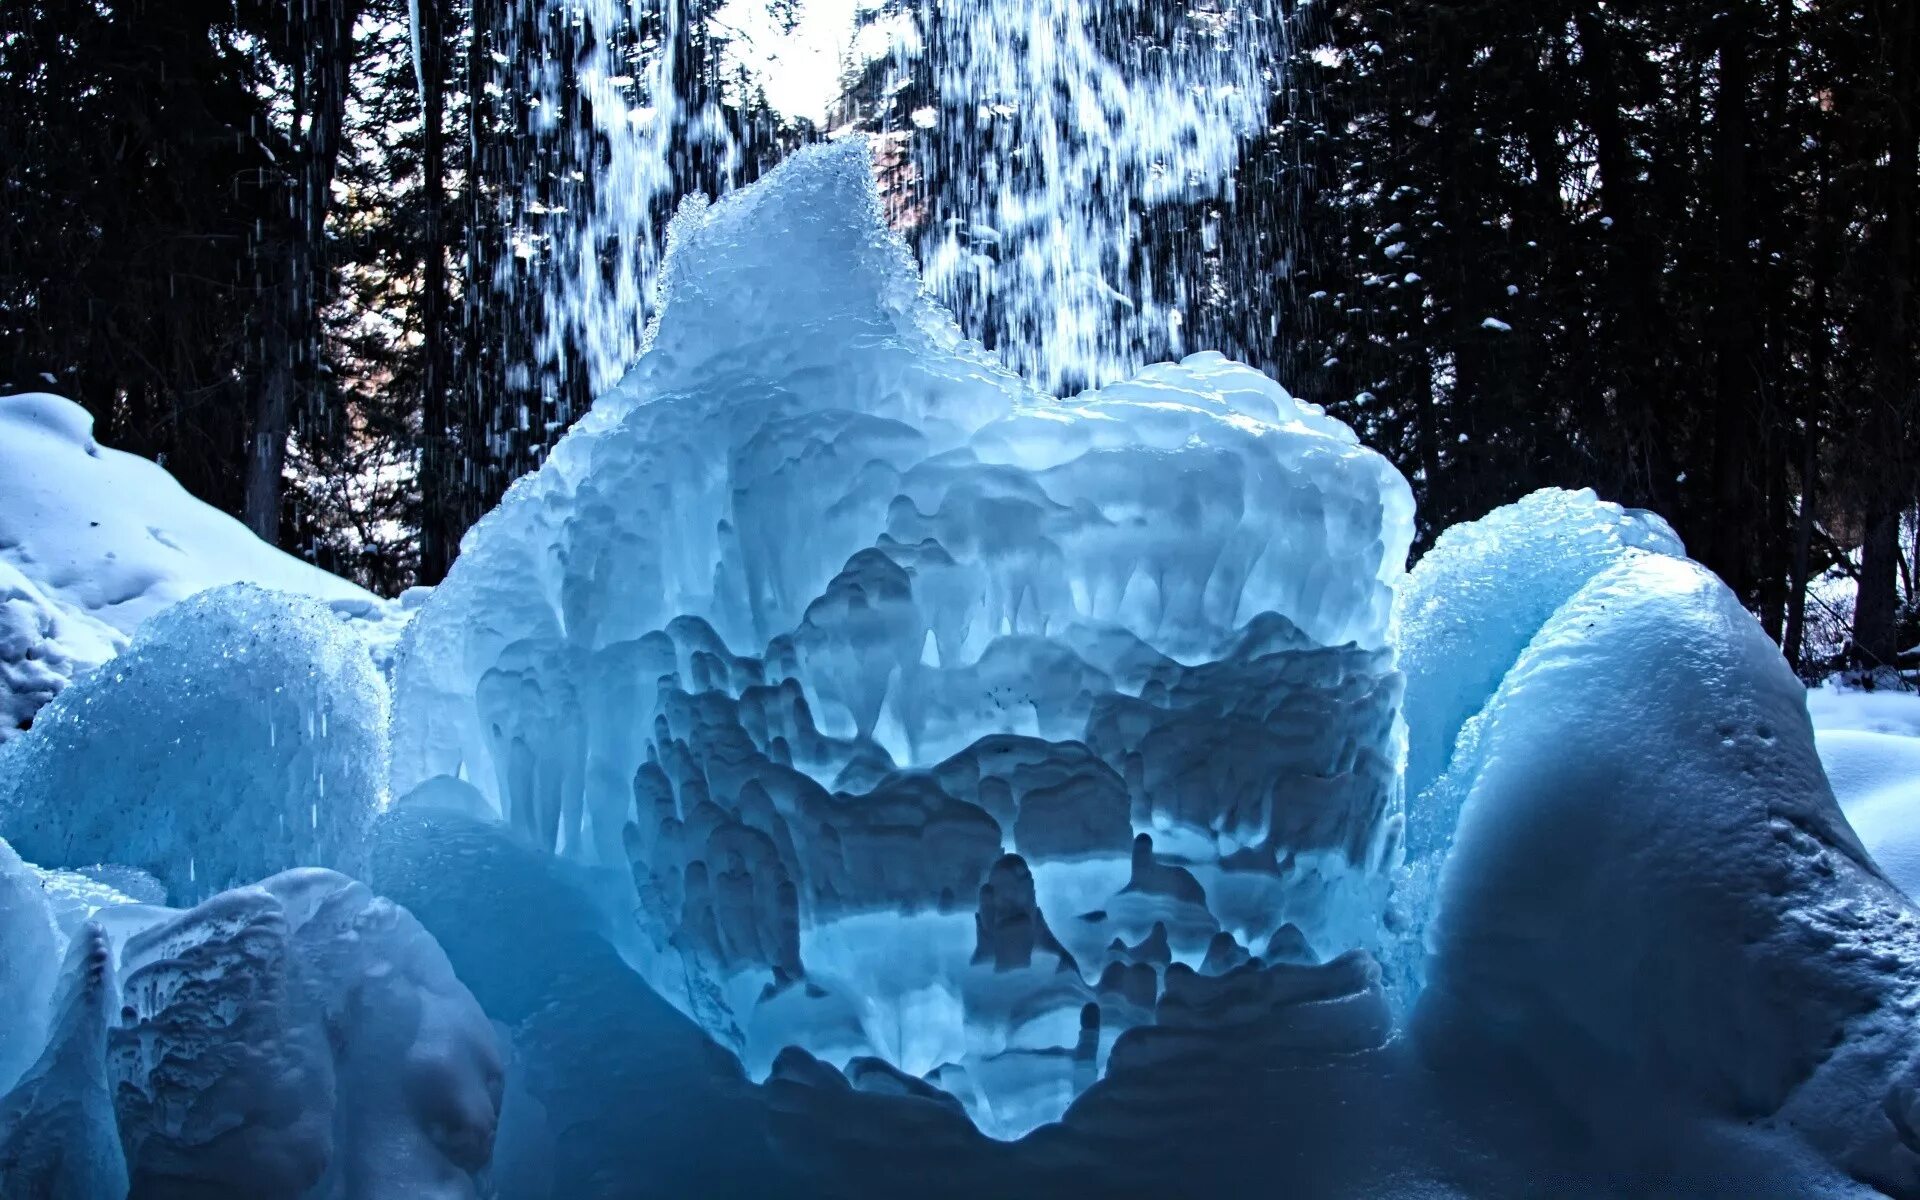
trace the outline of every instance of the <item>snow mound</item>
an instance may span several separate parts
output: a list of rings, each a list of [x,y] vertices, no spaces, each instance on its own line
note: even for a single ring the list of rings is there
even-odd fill
[[[1920,954],[1913,908],[1883,880],[1849,830],[1820,769],[1800,685],[1757,624],[1709,572],[1679,558],[1630,551],[1592,578],[1540,628],[1483,712],[1465,725],[1450,771],[1433,791],[1463,799],[1429,940],[1428,984],[1415,1019],[1423,1043],[1449,1055],[1514,1065],[1606,1147],[1608,1162],[1624,1173],[1687,1149],[1688,1127],[1762,1125],[1776,1141],[1803,1145],[1855,1178],[1902,1195],[1920,1189],[1920,1140],[1912,1131],[1920,1038],[1906,1014],[1920,997]]]
[[[294,865],[356,868],[365,830],[381,801],[385,766],[386,690],[360,642],[333,612],[311,600],[241,585],[207,591],[162,613],[142,627],[123,656],[64,690],[27,732],[0,748],[0,831],[26,858],[52,867],[117,862],[151,872],[174,899],[187,902]]]
[[[396,676],[395,796],[460,777],[535,844],[632,874],[647,979],[763,1077],[790,1043],[838,1066],[869,1058],[949,1090],[991,1135],[1013,1137],[1057,1116],[1093,1078],[1120,1030],[1148,1022],[1171,963],[1216,974],[1276,946],[1327,958],[1373,938],[1398,837],[1399,689],[1388,640],[1392,595],[1411,535],[1411,497],[1402,477],[1341,425],[1249,369],[1203,354],[1059,404],[991,366],[919,292],[903,247],[884,228],[863,148],[846,144],[801,153],[755,188],[676,219],[659,320],[640,364],[468,538],[460,561],[405,635]]]
[[[0,557],[46,594],[126,634],[162,609],[206,588],[243,581],[358,607],[378,604],[371,593],[261,542],[239,522],[192,497],[160,465],[98,444],[92,436],[92,417],[72,401],[42,392],[0,396]]]
[[[243,582],[313,597],[360,624],[378,660],[408,615],[400,607],[260,541],[239,522],[191,496],[159,464],[97,444],[91,415],[74,402],[47,393],[0,395],[0,744],[31,724],[35,714],[70,682],[116,654],[143,621],[185,598],[213,587]]]
[[[71,1195],[96,1200],[134,1195],[297,1196],[323,1200],[382,1195],[468,1200],[491,1154],[504,1074],[487,1020],[434,941],[407,912],[336,873],[308,868],[219,894],[186,912],[142,906],[105,907],[71,939],[44,1052],[19,1084],[0,1101],[0,1190],[9,1195]]]
[[[47,595],[11,563],[0,557],[0,745],[31,726],[35,714],[75,678],[121,651],[127,639],[119,630]]]

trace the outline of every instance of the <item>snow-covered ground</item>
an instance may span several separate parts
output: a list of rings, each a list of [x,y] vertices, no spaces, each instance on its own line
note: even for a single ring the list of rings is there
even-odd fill
[[[1863,845],[1892,880],[1911,896],[1920,896],[1920,693],[1884,690],[1867,692],[1826,684],[1808,692],[1808,706],[1822,763],[1836,796]]]
[[[374,642],[390,644],[395,633],[379,628],[399,616],[399,606],[262,542],[238,521],[191,496],[160,464],[101,445],[93,436],[93,418],[78,405],[54,394],[0,395],[0,743],[14,735],[73,678],[119,652],[142,621],[179,601],[212,587],[243,582],[313,597],[362,627]]]

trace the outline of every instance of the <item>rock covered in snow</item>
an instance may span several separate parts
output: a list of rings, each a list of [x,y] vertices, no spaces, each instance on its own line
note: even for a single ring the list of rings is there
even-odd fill
[[[1058,1114],[1091,1074],[1073,1065],[1111,948],[1164,938],[1170,957],[1199,965],[1222,933],[1252,954],[1288,921],[1328,955],[1369,940],[1397,838],[1398,683],[1388,642],[1391,599],[1411,534],[1411,497],[1401,476],[1339,424],[1253,371],[1207,354],[1059,403],[994,368],[918,291],[904,250],[885,228],[858,145],[799,154],[758,186],[676,221],[661,314],[642,361],[467,540],[461,560],[408,632],[397,673],[394,794],[458,776],[538,845],[631,870],[648,939],[647,978],[763,1076],[790,1042],[841,1065],[866,1055],[942,1081],[992,1133],[1010,1137]],[[1100,1055],[1137,1011],[1117,1007],[1097,1024]]]
[[[0,748],[0,832],[29,860],[54,868],[116,862],[148,870],[176,901],[189,901],[289,867],[315,865],[356,870],[364,832],[384,794],[386,689],[358,639],[318,602],[241,585],[204,592],[160,614],[141,628],[125,654],[66,689],[37,719],[33,729]]]

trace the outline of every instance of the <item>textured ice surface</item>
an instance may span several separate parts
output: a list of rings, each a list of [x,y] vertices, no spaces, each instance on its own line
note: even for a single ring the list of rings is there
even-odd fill
[[[69,942],[38,1059],[0,1103],[0,1195],[112,1200],[128,1195],[280,1197],[325,1200],[419,1197],[455,1200],[476,1195],[475,1177],[490,1160],[503,1071],[487,1020],[430,936],[401,908],[334,872],[304,868],[217,895],[187,912],[122,902],[97,909]]]
[[[1405,713],[1408,728],[1407,793],[1417,797],[1446,769],[1459,728],[1485,704],[1538,629],[1586,582],[1633,547],[1675,556],[1685,553],[1677,536],[1660,516],[1599,500],[1591,490],[1543,489],[1480,519],[1446,529],[1401,584],[1396,611],[1399,665],[1406,679]],[[1446,830],[1424,828],[1416,815],[1408,829],[1409,855],[1426,855]]]
[[[163,612],[141,628],[127,652],[65,690],[37,719],[33,729],[0,748],[0,831],[26,859],[47,867],[80,867],[109,861],[137,867],[159,879],[176,902],[187,902],[291,866],[320,865],[353,870],[383,787],[385,690],[361,643],[336,614],[312,600],[241,586],[206,591]]]
[[[632,871],[648,980],[763,1076],[789,1043],[839,1065],[868,1056],[947,1088],[988,1132],[1010,1137],[1056,1116],[1094,1076],[1119,1030],[1148,1021],[1169,962],[1214,973],[1271,945],[1322,958],[1371,939],[1398,835],[1399,681],[1387,642],[1392,593],[1411,533],[1405,481],[1342,426],[1250,370],[1204,354],[1060,404],[991,366],[920,293],[904,250],[882,225],[860,146],[803,153],[759,187],[676,220],[662,313],[641,363],[467,539],[460,562],[408,631],[396,677],[395,796],[461,776],[534,843]]]
[[[38,1055],[44,1041],[54,981],[61,951],[61,937],[38,874],[0,839],[0,1013],[7,1014],[0,1024],[0,1094],[10,1087]]]
[[[1588,1130],[1621,1172],[1656,1165],[1714,1127],[1753,1130],[1808,1147],[1855,1179],[1901,1196],[1920,1193],[1919,1039],[1909,1013],[1920,996],[1920,956],[1913,907],[1876,872],[1842,817],[1819,766],[1801,686],[1757,624],[1709,572],[1680,558],[1630,551],[1584,584],[1537,632],[1482,713],[1466,724],[1449,773],[1429,794],[1460,796],[1459,824],[1444,870],[1416,1030],[1426,1043],[1469,1059],[1510,1061]]]
[[[64,969],[52,1001],[44,1049],[22,1079],[0,1098],[0,1195],[67,1200],[118,1200],[128,1194],[128,1176],[113,1109],[112,1083],[106,1066],[106,1032],[116,996],[109,938],[99,926],[89,925],[67,946]]]

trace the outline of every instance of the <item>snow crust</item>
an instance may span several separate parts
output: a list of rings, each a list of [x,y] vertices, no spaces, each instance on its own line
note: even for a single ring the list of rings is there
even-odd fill
[[[1119,1029],[1151,1020],[1159,968],[1174,960],[1218,971],[1281,942],[1327,956],[1369,939],[1398,837],[1399,684],[1387,645],[1392,593],[1411,535],[1411,495],[1400,475],[1338,423],[1249,369],[1203,354],[1061,404],[990,365],[920,293],[905,251],[880,221],[864,150],[855,144],[799,154],[762,186],[676,220],[658,324],[639,366],[470,537],[403,642],[397,675],[394,794],[459,776],[539,846],[631,871],[647,942],[638,958],[650,982],[763,1076],[790,1043],[840,1065],[868,1056],[945,1086],[995,1136],[1016,1136],[1057,1115],[1093,1077]]]

